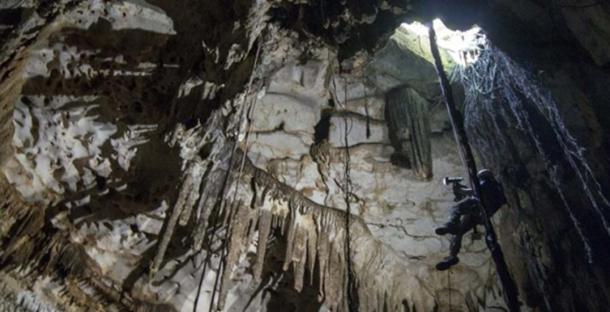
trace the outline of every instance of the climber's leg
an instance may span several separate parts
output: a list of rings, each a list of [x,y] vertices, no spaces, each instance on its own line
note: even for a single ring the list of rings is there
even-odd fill
[[[437,270],[446,270],[459,262],[458,255],[461,249],[463,235],[465,234],[473,228],[475,224],[474,219],[471,215],[466,215],[462,220],[457,227],[457,233],[450,238],[450,252],[449,256],[445,258],[435,266]]]
[[[455,205],[451,209],[449,220],[442,226],[435,230],[436,234],[440,235],[451,234],[455,234],[459,231],[460,219],[463,215],[475,215],[477,212],[477,204],[478,202],[475,198],[469,197],[462,200]]]
[[[455,255],[451,255],[446,257],[442,260],[442,261],[436,264],[436,269],[440,271],[446,270],[460,262],[459,261],[459,258]],[[452,238],[451,243],[451,247],[453,250],[455,245],[456,246],[458,251],[461,246],[461,235],[455,235]]]

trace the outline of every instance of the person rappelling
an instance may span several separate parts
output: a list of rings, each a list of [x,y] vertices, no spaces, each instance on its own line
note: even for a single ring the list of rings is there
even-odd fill
[[[482,191],[483,187],[482,182],[479,182],[479,174],[486,179],[490,176],[482,172],[477,173],[475,159],[469,144],[461,112],[457,109],[450,82],[444,70],[443,64],[436,40],[436,34],[432,21],[426,22],[430,44],[430,48],[433,58],[435,67],[439,80],[441,92],[443,96],[461,156],[466,166],[476,205],[470,205],[462,204],[462,206],[474,207],[478,208],[479,214],[482,218],[482,222],[485,228],[485,241],[495,265],[497,274],[503,289],[504,297],[507,307],[510,312],[517,312],[521,310],[519,299],[519,291],[506,263],[502,249],[498,241],[497,235],[490,220],[490,216],[488,210],[494,212],[502,206],[486,208],[487,197],[491,197],[493,201],[494,192]],[[461,235],[456,235],[456,239],[459,237],[461,243]],[[504,195],[502,201],[506,202]],[[478,196],[481,200],[475,200]],[[444,264],[449,268],[451,265]],[[455,259],[453,262],[457,263]]]
[[[448,269],[459,262],[458,254],[461,248],[463,235],[471,230],[476,229],[476,225],[484,225],[484,217],[481,212],[481,204],[487,213],[487,217],[491,218],[499,209],[507,203],[502,186],[495,178],[492,172],[486,168],[478,172],[477,176],[479,181],[480,191],[480,198],[475,197],[473,190],[462,184],[463,178],[459,177],[452,178],[447,177],[442,180],[445,185],[452,185],[455,198],[453,199],[458,203],[451,208],[449,219],[443,226],[439,227],[435,230],[436,234],[441,235],[451,234],[450,243],[450,251],[449,255],[436,265],[436,269],[442,271]]]

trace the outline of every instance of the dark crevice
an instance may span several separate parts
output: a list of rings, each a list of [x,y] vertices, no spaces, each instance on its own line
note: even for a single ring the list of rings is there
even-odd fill
[[[323,110],[322,115],[319,121],[316,125],[314,129],[315,130],[314,135],[314,144],[316,145],[321,144],[325,140],[329,139],[330,127],[331,123],[330,122],[332,115],[330,110]]]

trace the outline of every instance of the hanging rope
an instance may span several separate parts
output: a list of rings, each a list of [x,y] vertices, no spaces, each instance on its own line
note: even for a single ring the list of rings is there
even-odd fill
[[[345,225],[346,236],[345,241],[345,256],[347,267],[347,303],[348,311],[358,311],[357,301],[354,292],[356,289],[353,277],[353,273],[351,255],[351,241],[350,226],[351,206],[350,202],[351,188],[350,163],[350,151],[348,134],[351,132],[351,123],[348,123],[349,119],[347,115],[344,118],[344,140],[345,148],[344,171],[344,186],[343,184],[344,199],[346,204]],[[344,88],[344,99],[343,108],[347,108],[347,79],[345,79]]]
[[[447,289],[449,289],[449,312],[453,311],[453,307],[451,305],[451,270],[447,270]]]
[[[241,130],[241,126],[245,118],[247,118],[248,125],[246,129],[245,142],[245,150],[242,156],[241,164],[236,182],[239,183],[247,154],[249,133],[251,128],[250,117],[257,100],[257,95],[249,104],[245,106],[240,115],[236,137],[236,141],[231,153],[229,160],[229,167],[223,181],[222,191],[221,194],[225,193],[229,183],[228,182],[234,168],[234,157],[239,147],[238,140]],[[226,226],[225,239],[225,243],[221,251],[220,263],[216,274],[210,302],[209,311],[213,311],[214,302],[218,288],[219,280],[222,275],[225,268],[224,262],[227,251],[226,245],[229,240],[230,227],[231,223]],[[251,75],[246,88],[245,94],[248,95],[251,91],[256,69],[260,58],[260,53],[263,39],[259,38],[258,44]],[[193,312],[197,312],[197,307],[206,272],[207,264],[210,258],[210,252],[206,256],[204,267],[199,282],[198,289],[193,308]],[[223,206],[226,207],[226,201],[221,196],[219,205],[221,209],[217,209],[217,216],[222,211]],[[237,190],[234,195],[233,202],[235,201],[237,194]],[[231,220],[230,216],[227,220]]]
[[[346,153],[344,165],[345,169],[344,178],[344,192],[346,205],[345,224],[346,237],[345,246],[345,254],[347,266],[347,274],[348,294],[347,301],[349,311],[356,311],[353,307],[353,289],[354,283],[352,277],[351,249],[350,222],[351,209],[350,200],[351,188],[350,165],[350,151],[348,139],[348,133],[350,127],[348,125],[348,118],[345,116],[344,123],[344,140],[346,148]]]
[[[364,106],[366,118],[366,138],[369,139],[371,135],[371,130],[370,126],[371,122],[371,118],[369,112],[368,101],[368,97],[367,90],[365,84],[364,73],[364,69],[365,65],[364,64],[360,74],[360,79],[362,84],[363,90],[363,94]]]
[[[238,175],[236,179],[236,186],[232,202],[235,203],[238,194],[237,187],[243,173],[243,169],[248,151],[248,143],[251,130],[251,122],[252,114],[256,105],[258,96],[256,94],[250,103],[244,110],[246,111],[245,116],[247,125],[245,133],[244,144],[244,149],[239,168]],[[210,311],[211,311],[218,285],[219,278],[224,274],[224,270],[226,270],[226,258],[228,250],[227,244],[231,237],[229,237],[232,227],[231,216],[227,219],[228,221],[225,239],[225,243],[222,249],[221,257],[222,261],[216,276],[215,285],[210,304]],[[258,63],[263,40],[260,38],[253,67],[253,72],[250,78],[246,94],[250,93],[252,84],[254,79],[254,72]],[[234,155],[239,146],[238,142],[237,141],[232,152]],[[240,119],[240,126],[243,121],[244,116],[243,110]],[[222,201],[225,205],[226,208],[226,201]],[[239,129],[238,131],[238,139],[239,137]],[[233,165],[231,161],[231,168]],[[220,209],[222,212],[224,209]],[[224,285],[220,285],[222,288]]]
[[[428,22],[430,46],[436,69],[439,78],[441,90],[445,98],[445,102],[456,139],[459,147],[464,157],[466,163],[472,189],[476,197],[480,198],[481,192],[477,172],[475,160],[467,138],[462,116],[455,103],[450,83],[444,70],[438,47],[436,40],[436,35],[432,21]],[[518,291],[514,281],[513,281],[504,258],[501,248],[497,241],[497,236],[483,202],[478,205],[483,220],[486,231],[486,243],[489,250],[495,263],[497,272],[504,290],[506,303],[511,312],[520,311],[520,307],[518,299]]]

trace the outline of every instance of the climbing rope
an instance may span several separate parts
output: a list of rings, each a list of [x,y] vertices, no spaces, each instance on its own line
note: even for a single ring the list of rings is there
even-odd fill
[[[449,291],[449,312],[453,311],[453,307],[451,305],[451,269],[450,269],[448,270],[447,271],[447,288]]]
[[[371,118],[369,113],[368,100],[368,96],[364,78],[364,69],[367,65],[363,65],[360,75],[360,79],[362,84],[363,90],[363,94],[364,106],[366,118],[366,138],[369,139],[371,134],[370,124],[371,122]]]
[[[350,159],[350,151],[348,134],[351,132],[352,124],[348,123],[349,119],[348,116],[344,116],[344,140],[345,148],[344,171],[344,181],[343,185],[344,199],[346,204],[345,225],[346,236],[345,241],[345,254],[347,269],[347,301],[348,311],[357,311],[359,307],[355,306],[355,303],[353,291],[355,290],[355,284],[353,280],[353,274],[351,256],[350,222],[351,210],[350,200],[351,190]],[[345,77],[344,90],[344,99],[343,108],[347,108],[347,80]],[[336,92],[336,85],[335,87],[335,94]]]

